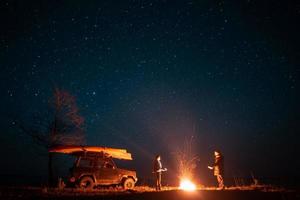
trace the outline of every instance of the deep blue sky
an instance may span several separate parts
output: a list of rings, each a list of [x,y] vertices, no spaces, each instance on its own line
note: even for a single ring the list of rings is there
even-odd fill
[[[248,176],[251,171],[261,177],[299,176],[299,159],[295,159],[299,150],[299,58],[300,54],[299,41],[299,26],[300,4],[295,2],[255,0],[231,1],[192,0],[187,1],[44,1],[1,1],[0,20],[1,25],[0,40],[1,92],[1,121],[0,150],[6,152],[6,162],[0,166],[1,174],[21,174],[30,170],[35,170],[36,174],[43,174],[46,167],[46,158],[40,155],[39,150],[28,137],[18,130],[14,121],[16,117],[30,124],[34,123],[31,116],[35,113],[45,114],[54,87],[59,87],[69,91],[76,96],[80,111],[85,120],[87,144],[127,148],[133,153],[135,160],[133,165],[142,176],[149,176],[153,154],[161,153],[168,168],[175,168],[173,155],[186,139],[193,137],[195,152],[201,159],[196,172],[205,178],[210,172],[204,168],[212,159],[212,150],[217,148],[223,151],[225,157],[227,176]]]

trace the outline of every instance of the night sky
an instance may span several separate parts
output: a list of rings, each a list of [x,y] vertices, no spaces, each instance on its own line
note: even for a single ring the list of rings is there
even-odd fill
[[[47,158],[39,147],[32,142],[31,138],[18,129],[17,120],[34,125],[33,115],[38,114],[45,117],[54,88],[58,87],[68,91],[75,96],[81,113],[85,120],[86,144],[93,145],[126,148],[133,154],[134,161],[129,165],[137,170],[139,177],[151,176],[152,159],[155,154],[161,154],[163,163],[170,169],[177,169],[173,153],[183,146],[185,140],[193,140],[193,150],[200,158],[196,172],[204,184],[212,174],[205,167],[212,162],[213,149],[219,149],[224,153],[226,175],[230,177],[239,176],[250,176],[251,172],[258,177],[300,177],[299,146],[299,106],[300,42],[299,35],[300,3],[295,1],[237,0],[228,1],[212,0],[168,1],[164,0],[152,1],[53,1],[0,1],[0,86],[1,90],[0,111],[1,122],[0,149],[4,156],[1,160],[0,175],[20,175],[26,173],[43,177],[47,175]]]

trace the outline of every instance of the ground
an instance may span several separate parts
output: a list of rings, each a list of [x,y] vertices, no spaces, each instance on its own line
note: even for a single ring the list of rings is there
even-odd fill
[[[0,199],[59,199],[63,200],[74,199],[87,200],[92,199],[117,200],[130,200],[128,199],[138,200],[142,199],[147,200],[153,199],[158,200],[179,200],[183,199],[188,200],[214,200],[221,199],[228,200],[226,199],[235,200],[235,199],[252,200],[260,199],[267,200],[287,200],[300,199],[300,193],[295,190],[273,189],[268,189],[258,188],[254,189],[246,188],[227,188],[224,190],[217,190],[214,188],[202,188],[192,192],[183,191],[176,188],[164,188],[164,190],[159,192],[154,191],[152,188],[146,187],[136,187],[136,190],[128,191],[113,189],[104,189],[89,191],[70,189],[59,190],[55,189],[31,187],[2,187],[0,193]]]

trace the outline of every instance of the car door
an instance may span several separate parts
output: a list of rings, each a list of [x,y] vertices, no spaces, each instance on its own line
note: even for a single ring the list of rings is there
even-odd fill
[[[115,165],[111,159],[105,159],[104,161],[103,159],[102,165],[99,171],[99,184],[101,181],[101,184],[105,185],[114,184],[118,184],[119,182],[119,174],[117,169]]]

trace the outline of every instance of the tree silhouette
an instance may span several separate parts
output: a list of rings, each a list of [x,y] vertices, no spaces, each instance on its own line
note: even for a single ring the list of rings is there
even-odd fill
[[[76,101],[75,97],[67,91],[61,89],[55,88],[53,95],[49,102],[51,112],[48,114],[51,116],[35,116],[34,124],[30,128],[20,125],[21,130],[31,137],[35,143],[43,147],[48,151],[49,148],[56,146],[65,145],[83,145],[85,142],[85,134],[83,128],[84,118],[79,114],[79,110]],[[52,166],[53,154],[48,152],[48,182],[51,187],[53,184],[53,170]]]
[[[50,105],[51,105],[54,111],[54,115],[53,120],[50,124],[48,147],[51,147],[59,145],[79,145],[83,143],[84,139],[84,133],[82,127],[84,121],[83,117],[79,115],[78,109],[75,98],[69,92],[55,88],[53,97],[50,101]]]

